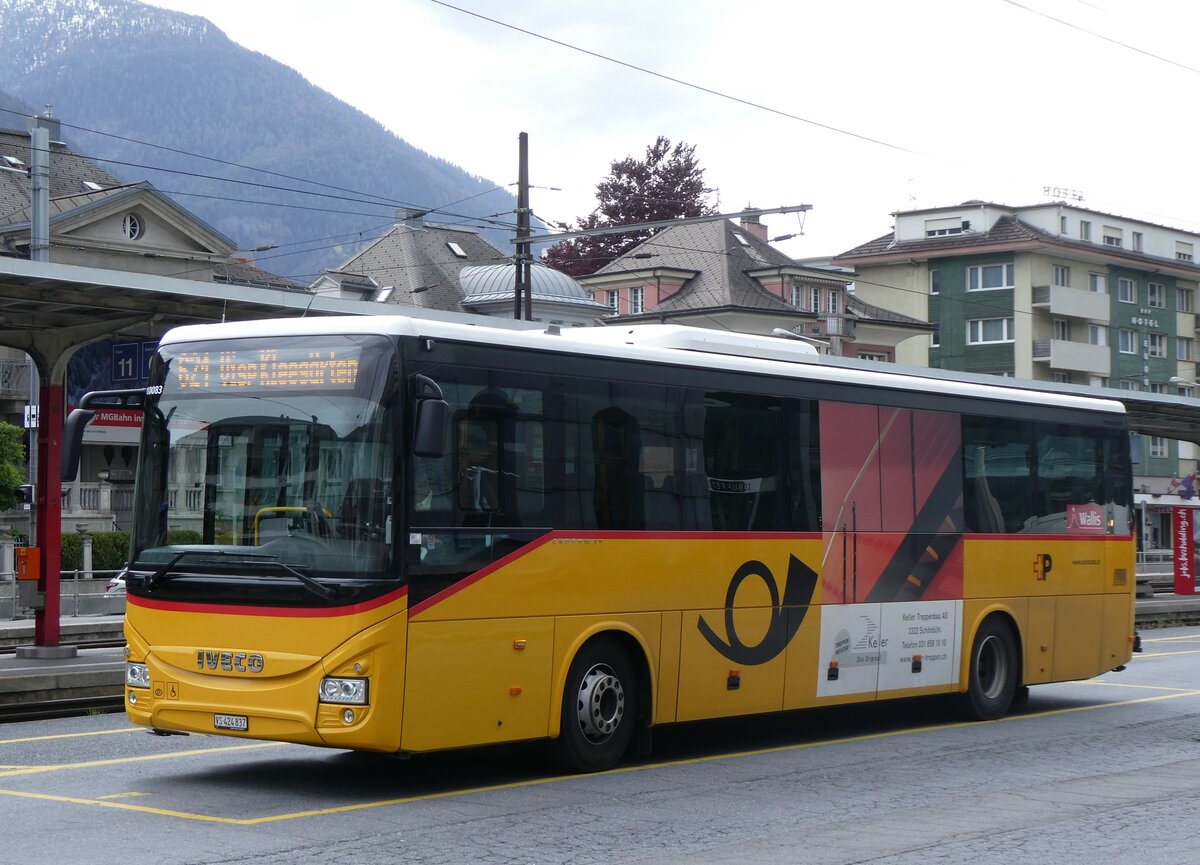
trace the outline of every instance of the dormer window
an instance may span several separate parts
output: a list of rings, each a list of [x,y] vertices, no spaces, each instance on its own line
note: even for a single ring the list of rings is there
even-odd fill
[[[945,218],[925,220],[925,237],[933,237],[962,234],[969,229],[970,223],[960,217]]]
[[[20,171],[24,171],[25,167],[25,163],[17,157],[9,155],[0,155],[0,170]]]
[[[125,215],[122,220],[122,233],[127,240],[134,241],[140,239],[144,231],[141,219],[137,214],[130,212]]]
[[[83,191],[93,192],[100,191],[103,189],[102,185],[88,180],[81,180],[81,187]]]
[[[458,243],[451,241],[446,243],[447,248],[457,257],[465,259],[468,255]]]

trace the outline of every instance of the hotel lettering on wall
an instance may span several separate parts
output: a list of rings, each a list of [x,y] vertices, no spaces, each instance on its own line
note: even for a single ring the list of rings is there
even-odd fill
[[[1198,509],[1186,507],[1173,507],[1172,533],[1174,554],[1174,590],[1176,594],[1197,594],[1196,572],[1197,542],[1196,517]]]

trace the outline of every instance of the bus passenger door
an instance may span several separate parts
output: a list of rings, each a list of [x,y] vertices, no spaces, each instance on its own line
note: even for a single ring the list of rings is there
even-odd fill
[[[877,406],[824,402],[820,406],[822,522],[821,627],[817,665],[816,697],[836,702],[873,698],[877,689],[881,631],[881,609],[878,603],[863,604],[871,587],[860,571],[860,563],[871,559],[871,545],[878,539],[883,519],[880,447],[880,410]]]

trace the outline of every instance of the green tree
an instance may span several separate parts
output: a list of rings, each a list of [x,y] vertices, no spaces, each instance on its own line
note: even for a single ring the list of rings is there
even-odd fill
[[[17,488],[26,482],[26,452],[22,443],[23,431],[20,427],[4,422],[0,422],[0,510],[9,510],[17,505]]]
[[[704,183],[704,173],[695,156],[695,147],[681,142],[673,146],[668,138],[661,136],[647,148],[645,159],[626,158],[612,163],[609,175],[597,185],[596,197],[599,203],[593,213],[575,222],[578,231],[713,214],[717,212],[715,203],[710,204],[708,198],[715,190]],[[544,263],[572,276],[589,275],[655,234],[657,230],[640,230],[626,233],[583,237],[560,242],[544,252]]]

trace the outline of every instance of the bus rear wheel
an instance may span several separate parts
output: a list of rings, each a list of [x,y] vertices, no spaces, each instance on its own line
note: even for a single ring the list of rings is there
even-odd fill
[[[1017,689],[1019,676],[1017,654],[1011,628],[998,617],[993,616],[985,620],[978,629],[971,649],[968,686],[963,702],[964,713],[974,720],[994,720],[1006,714],[1010,707]]]
[[[585,644],[572,663],[565,683],[559,736],[555,743],[557,761],[564,769],[574,772],[591,772],[611,768],[621,759],[631,739],[636,718],[636,681],[627,653],[615,640],[600,638]]]

